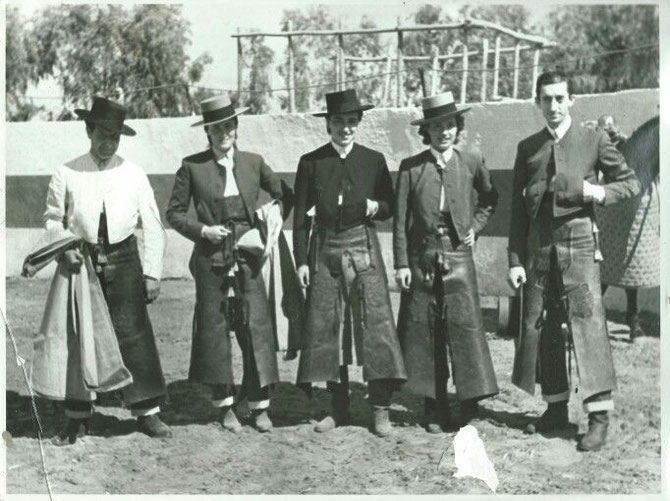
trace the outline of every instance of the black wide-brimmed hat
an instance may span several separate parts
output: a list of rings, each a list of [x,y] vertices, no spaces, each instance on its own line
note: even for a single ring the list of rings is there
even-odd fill
[[[226,93],[203,100],[200,104],[203,120],[193,124],[191,127],[211,125],[228,120],[249,110],[248,107],[234,108],[228,94]]]
[[[470,107],[466,107],[460,108],[456,106],[452,93],[449,91],[444,93],[422,99],[423,118],[412,121],[410,125],[422,125],[448,117],[462,114],[470,110]]]
[[[345,113],[360,111],[366,111],[375,107],[369,104],[364,105],[359,102],[355,89],[345,89],[347,90],[325,94],[326,100],[327,110],[324,112],[313,113],[313,116],[324,117],[331,115]]]
[[[81,109],[74,109],[75,113],[81,118],[89,122],[103,124],[111,128],[118,128],[123,135],[133,136],[137,134],[132,128],[124,124],[126,112],[126,108],[118,103],[102,97],[95,97],[92,105],[91,110]]]

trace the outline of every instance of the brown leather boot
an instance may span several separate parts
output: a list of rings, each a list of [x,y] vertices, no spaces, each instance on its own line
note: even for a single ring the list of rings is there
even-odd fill
[[[137,421],[139,431],[140,431],[152,438],[168,438],[172,437],[172,432],[166,424],[162,422],[158,414],[154,414],[147,416],[138,416]]]
[[[531,434],[536,433],[557,431],[565,428],[569,425],[568,410],[568,400],[560,402],[549,403],[547,408],[539,419],[527,425],[525,432]]]
[[[600,450],[606,441],[609,420],[608,411],[589,412],[589,424],[587,433],[583,436],[578,445],[578,449],[581,451],[596,451]]]
[[[66,423],[62,430],[55,436],[51,440],[52,444],[56,446],[65,446],[74,444],[78,438],[80,438],[88,434],[90,418],[68,418]]]

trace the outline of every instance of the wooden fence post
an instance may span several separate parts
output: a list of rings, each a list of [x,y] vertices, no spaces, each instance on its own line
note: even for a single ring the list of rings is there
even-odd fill
[[[288,43],[288,56],[289,60],[288,77],[288,86],[287,84],[289,95],[289,112],[292,113],[295,111],[295,81],[294,54],[294,50],[293,41],[291,35],[287,35]],[[293,28],[293,24],[291,20],[288,20],[287,24],[287,28],[290,33]]]
[[[515,100],[518,96],[518,83],[519,77],[520,55],[520,44],[518,41],[515,46],[514,57],[513,83],[513,97]]]
[[[398,29],[397,36],[397,53],[396,57],[397,61],[396,88],[397,86],[396,101],[396,107],[402,107],[402,97],[404,93],[404,81],[402,76],[403,66],[403,34],[400,29],[401,23],[399,16],[397,19],[397,25]]]
[[[338,90],[344,90],[346,86],[345,84],[346,76],[345,58],[344,51],[344,38],[341,33],[337,35],[338,41],[338,59],[339,63],[338,74]]]
[[[461,87],[460,104],[465,103],[467,99],[467,87],[468,65],[468,49],[467,44],[464,43],[462,48],[463,52],[462,59],[462,72]]]
[[[437,94],[441,80],[441,74],[439,71],[439,58],[438,60],[439,52],[439,48],[435,45],[431,46],[432,59],[432,63],[431,67],[432,69],[431,82],[431,91],[430,95],[434,95]]]
[[[482,102],[486,102],[487,93],[488,61],[489,43],[487,38],[484,38],[482,44],[482,64],[481,85],[480,98]]]
[[[242,43],[242,38],[238,36],[237,41],[237,63],[238,61],[237,70],[237,89],[238,101],[241,105],[242,101],[241,99],[243,78],[242,76],[244,64],[243,56]],[[237,34],[240,35],[240,29],[238,26],[237,30]]]
[[[535,88],[535,84],[538,78],[539,74],[539,69],[540,49],[538,48],[534,51],[533,66],[532,80],[531,89],[531,98],[534,97],[533,93]]]
[[[386,69],[385,74],[386,72],[384,83],[384,88],[382,100],[382,105],[384,106],[388,104],[389,95],[390,91],[391,75],[392,65],[392,50],[390,44],[388,52],[386,59]]]
[[[493,87],[492,94],[492,98],[496,100],[499,96],[499,79],[500,57],[500,36],[497,36],[495,40],[494,57]]]

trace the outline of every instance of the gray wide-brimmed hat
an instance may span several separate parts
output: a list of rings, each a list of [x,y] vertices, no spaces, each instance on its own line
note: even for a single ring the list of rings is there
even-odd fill
[[[236,108],[233,106],[228,94],[222,94],[201,101],[200,105],[203,119],[193,124],[191,127],[212,125],[221,122],[231,119],[249,110],[249,107],[242,107]]]
[[[470,110],[470,107],[457,107],[453,97],[452,92],[448,91],[437,95],[424,98],[421,102],[423,111],[423,118],[410,122],[411,125],[421,125],[436,121],[447,117],[460,115]]]

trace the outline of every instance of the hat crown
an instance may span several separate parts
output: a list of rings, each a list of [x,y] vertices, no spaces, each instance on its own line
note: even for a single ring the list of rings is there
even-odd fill
[[[213,111],[232,106],[232,103],[230,99],[228,94],[223,94],[221,95],[215,96],[204,100],[200,102],[201,110],[204,113]]]
[[[89,114],[87,118],[92,121],[96,120],[105,121],[114,121],[123,122],[126,114],[126,109],[121,104],[102,97],[95,97]]]
[[[434,96],[430,96],[422,99],[422,108],[424,111],[439,107],[451,105],[456,105],[451,91],[448,91]]]

